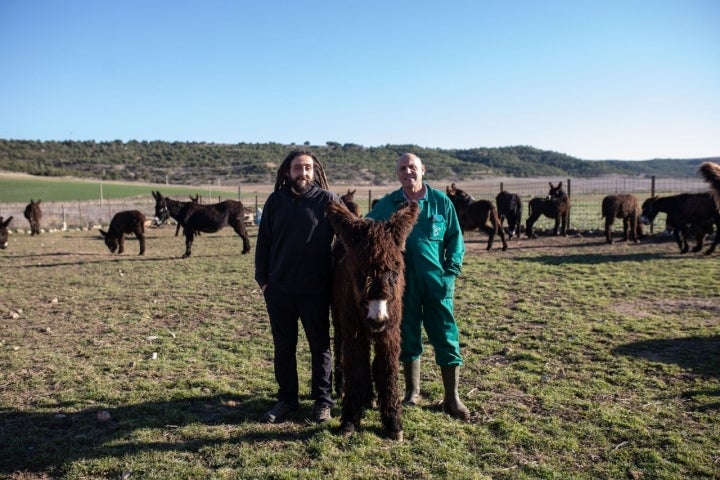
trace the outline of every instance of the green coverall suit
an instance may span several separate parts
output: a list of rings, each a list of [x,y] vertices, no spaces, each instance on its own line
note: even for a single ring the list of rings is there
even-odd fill
[[[458,330],[454,317],[453,301],[455,278],[461,271],[465,248],[462,233],[455,209],[446,194],[425,184],[426,196],[419,200],[420,212],[417,222],[406,241],[405,259],[406,267],[406,286],[403,301],[403,318],[401,326],[402,339],[400,361],[404,363],[419,359],[423,351],[421,330],[423,325],[434,349],[436,363],[441,366],[458,366],[463,364],[459,346]],[[366,217],[378,220],[387,220],[406,200],[401,188],[383,197]]]

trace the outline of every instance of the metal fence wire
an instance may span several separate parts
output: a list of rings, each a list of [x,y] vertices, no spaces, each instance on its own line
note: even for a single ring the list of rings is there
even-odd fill
[[[681,193],[692,193],[708,191],[708,185],[700,178],[613,177],[612,177],[594,178],[508,179],[500,180],[489,179],[464,183],[458,181],[457,186],[476,198],[495,201],[495,196],[503,190],[520,195],[523,201],[523,223],[528,218],[528,200],[538,197],[543,198],[547,196],[550,182],[556,185],[560,180],[571,199],[570,228],[582,231],[603,230],[604,224],[601,215],[601,203],[604,196],[612,194],[634,194],[640,202],[653,195],[665,196]],[[41,202],[43,216],[41,225],[44,230],[89,229],[107,226],[116,213],[127,210],[140,210],[150,221],[154,216],[154,201],[150,194],[145,196],[117,200],[60,202]],[[14,216],[10,229],[22,232],[30,227],[23,215],[26,203],[0,203],[0,215],[5,217]],[[382,188],[368,188],[366,197],[358,187],[355,201],[360,204],[362,212],[367,212],[372,202],[397,186]],[[247,186],[243,186],[243,202],[248,212],[254,213],[261,210],[267,196],[254,193]],[[537,229],[550,229],[555,224],[553,220],[542,217],[535,225]],[[431,186],[444,190],[451,182],[437,182],[427,179]],[[664,225],[664,213],[655,220],[655,225]],[[332,190],[343,191],[348,187],[344,186]]]

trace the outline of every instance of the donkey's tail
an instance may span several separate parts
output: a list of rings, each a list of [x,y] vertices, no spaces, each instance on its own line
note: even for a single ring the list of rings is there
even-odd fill
[[[710,185],[713,190],[717,205],[720,205],[720,165],[712,162],[705,162],[700,166],[699,171],[701,175]]]

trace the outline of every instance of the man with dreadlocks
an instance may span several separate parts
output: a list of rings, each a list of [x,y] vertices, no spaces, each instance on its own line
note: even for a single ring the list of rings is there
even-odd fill
[[[265,414],[264,421],[278,424],[299,408],[296,351],[298,339],[298,317],[302,324],[311,350],[311,397],[314,401],[313,418],[318,424],[331,419],[331,409],[334,404],[331,393],[332,363],[330,348],[329,321],[332,228],[325,217],[325,207],[329,201],[340,202],[339,196],[329,191],[324,169],[314,154],[307,150],[293,150],[284,160],[278,170],[274,190],[266,200],[256,242],[255,279],[263,292],[269,317],[274,345],[274,370],[279,389],[275,406]]]

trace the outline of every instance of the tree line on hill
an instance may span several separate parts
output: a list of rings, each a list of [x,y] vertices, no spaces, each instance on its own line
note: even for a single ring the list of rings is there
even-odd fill
[[[413,145],[388,145],[372,148],[350,143],[328,142],[324,145],[289,145],[277,143],[253,143],[221,144],[201,142],[132,141],[44,141],[0,139],[0,170],[44,176],[70,176],[116,180],[195,185],[213,183],[273,183],[278,165],[292,148],[310,148],[321,160],[328,176],[336,183],[380,185],[395,182],[394,162],[398,155],[412,150],[424,160],[428,178],[461,181],[493,176],[526,177],[552,176],[569,177],[590,177],[614,174],[634,176],[683,177],[694,176],[703,161],[720,159],[659,159],[643,161],[624,161],[618,160],[596,161],[581,160],[561,153],[524,146],[491,148],[455,149],[424,148]]]

